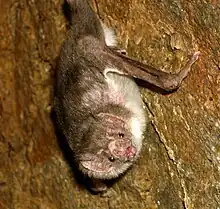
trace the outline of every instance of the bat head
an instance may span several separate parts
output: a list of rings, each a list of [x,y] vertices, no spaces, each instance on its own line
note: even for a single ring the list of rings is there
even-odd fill
[[[118,177],[122,173],[123,173],[130,167],[137,156],[137,149],[132,142],[132,134],[126,122],[125,118],[117,115],[106,113],[99,113],[95,121],[90,126],[88,132],[84,135],[84,139],[82,143],[82,147],[80,156],[78,156],[79,163],[79,167],[81,171],[89,176],[94,178],[105,179],[110,179]]]

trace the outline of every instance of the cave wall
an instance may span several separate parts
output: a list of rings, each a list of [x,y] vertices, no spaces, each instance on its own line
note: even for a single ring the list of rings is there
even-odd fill
[[[134,0],[102,0],[92,2],[95,10],[101,19],[109,26],[114,28],[118,37],[119,45],[127,50],[128,54],[132,57],[168,72],[175,72],[182,67],[191,54],[196,51],[201,51],[201,56],[180,88],[174,93],[164,95],[147,88],[140,87],[145,105],[148,122],[144,146],[140,159],[136,162],[132,169],[105,194],[101,195],[92,195],[74,178],[74,170],[69,164],[65,157],[65,151],[58,140],[51,115],[53,100],[53,85],[56,61],[62,41],[64,40],[68,25],[63,12],[63,2],[56,0],[31,0],[9,0],[0,2],[0,37],[0,162],[0,209],[30,209],[111,208],[156,208],[173,209],[186,208],[215,209],[220,207],[220,75],[220,1],[203,0],[197,1],[166,0],[162,1]]]

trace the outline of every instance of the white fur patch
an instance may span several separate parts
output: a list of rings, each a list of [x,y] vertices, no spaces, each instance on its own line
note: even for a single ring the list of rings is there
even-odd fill
[[[103,22],[102,25],[104,31],[105,41],[107,46],[116,46],[117,44],[117,39],[114,31],[112,30],[114,29],[108,28]]]
[[[123,102],[127,109],[131,111],[132,115],[132,117],[129,122],[129,126],[131,127],[131,132],[133,136],[132,140],[137,149],[137,153],[139,153],[142,147],[143,133],[145,130],[146,122],[145,113],[143,107],[143,103],[141,98],[139,89],[137,85],[131,77],[121,75],[120,71],[116,68],[106,68],[104,72],[105,72],[106,79],[109,86],[109,92],[110,90],[109,96],[114,95],[111,97],[113,97],[112,101],[121,105]],[[110,73],[112,72],[118,72],[116,73]]]
[[[144,116],[145,118],[144,113],[141,114],[143,114],[142,116],[138,118],[139,117],[133,117],[130,122],[131,132],[134,138],[133,137],[133,142],[137,149],[137,151],[138,155],[142,147],[143,135],[143,133],[145,129],[145,124],[146,122]]]
[[[141,139],[143,132],[143,130],[141,130],[142,125],[140,120],[136,119],[138,118],[133,117],[131,120],[131,131],[134,137],[138,139]]]

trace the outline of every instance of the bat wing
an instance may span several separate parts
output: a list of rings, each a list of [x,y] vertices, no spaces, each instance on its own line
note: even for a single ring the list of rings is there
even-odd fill
[[[156,86],[166,91],[171,91],[177,89],[180,85],[183,80],[188,74],[188,73],[191,69],[191,67],[195,62],[198,58],[200,52],[195,52],[192,56],[191,58],[180,71],[176,74],[172,74],[161,71],[140,62],[132,59],[114,50],[107,54],[109,60],[112,65],[112,66],[116,66],[116,68],[107,68],[104,72],[105,75],[109,72],[115,72],[121,74],[132,76],[132,77],[140,79]]]

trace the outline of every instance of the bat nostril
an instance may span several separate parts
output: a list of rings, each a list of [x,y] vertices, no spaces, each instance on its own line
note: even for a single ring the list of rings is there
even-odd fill
[[[121,138],[125,137],[124,136],[124,134],[122,133],[118,133],[118,136]]]
[[[126,156],[129,157],[134,157],[136,153],[136,148],[132,146],[130,146],[126,148]]]

